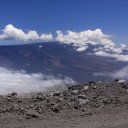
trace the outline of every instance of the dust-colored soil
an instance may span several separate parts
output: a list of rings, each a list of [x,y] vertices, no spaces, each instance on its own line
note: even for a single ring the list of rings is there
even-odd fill
[[[109,83],[97,83],[92,81],[86,84],[78,85],[69,87],[67,90],[60,91],[56,91],[46,94],[42,93],[38,93],[31,95],[23,96],[19,96],[15,93],[10,94],[6,96],[0,96],[0,128],[128,128],[128,86],[127,82],[119,83],[116,81]]]

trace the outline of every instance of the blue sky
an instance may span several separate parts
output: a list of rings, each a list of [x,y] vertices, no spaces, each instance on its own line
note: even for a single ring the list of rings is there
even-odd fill
[[[55,33],[56,30],[60,30],[64,31],[70,29],[68,30],[77,31],[81,31],[89,29],[93,30],[97,28],[101,28],[103,32],[115,36],[113,37],[116,42],[123,42],[127,43],[128,41],[128,15],[127,17],[128,9],[128,0],[1,0],[0,3],[0,30],[1,30],[8,24],[12,24],[18,28],[22,28],[25,31],[31,30],[35,30],[41,33],[44,32],[48,32]]]

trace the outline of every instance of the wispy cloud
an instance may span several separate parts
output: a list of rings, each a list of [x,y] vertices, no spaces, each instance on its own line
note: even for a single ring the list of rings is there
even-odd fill
[[[111,72],[112,73],[106,73],[98,72],[100,73],[96,72],[98,73],[94,73],[94,76],[103,76],[107,77],[105,76],[110,77],[116,79],[114,78],[118,78],[127,79],[128,81],[128,66],[125,67],[119,70]]]

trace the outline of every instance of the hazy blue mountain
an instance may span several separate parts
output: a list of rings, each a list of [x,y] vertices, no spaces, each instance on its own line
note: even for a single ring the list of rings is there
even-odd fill
[[[44,43],[35,43],[18,45],[2,46],[0,46],[0,66],[3,67],[11,68],[17,70],[26,70],[27,73],[41,73],[53,75],[62,77],[67,76],[71,77],[72,78],[77,81],[84,81],[92,79],[102,80],[109,79],[109,78],[96,76],[92,75],[96,72],[110,72],[121,69],[122,68],[128,64],[127,62],[116,61],[115,62],[113,58],[103,57],[93,55],[89,55],[86,53],[91,52],[92,52],[92,48],[90,48],[94,46],[90,46],[88,50],[83,52],[77,52],[74,48],[74,47],[70,45],[62,44],[55,42],[48,42]]]

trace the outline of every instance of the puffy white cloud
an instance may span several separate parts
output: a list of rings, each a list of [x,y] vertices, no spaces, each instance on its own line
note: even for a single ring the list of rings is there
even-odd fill
[[[18,40],[25,41],[34,40],[49,41],[53,40],[52,34],[51,33],[47,34],[43,34],[39,35],[36,31],[33,30],[32,32],[32,30],[27,32],[26,34],[22,29],[19,29],[12,25],[13,24],[8,24],[3,30],[3,34],[0,35],[0,40],[12,40],[10,39],[14,40]]]
[[[106,45],[113,47],[116,45],[109,39],[110,36],[103,33],[101,29],[97,29],[95,30],[89,30],[78,32],[69,31],[69,30],[65,33],[61,32],[63,31],[58,31],[56,32],[57,34],[56,40],[60,42],[68,44],[72,44],[77,47],[81,48],[83,47],[87,47],[88,44],[94,45],[99,44],[107,46]],[[85,50],[84,48],[83,50]],[[81,49],[80,51],[82,51]]]
[[[25,71],[15,71],[11,70],[1,67],[0,68],[0,94],[7,94],[12,92],[16,92],[20,94],[26,93],[37,92],[41,92],[48,91],[52,89],[61,88],[65,88],[65,85],[70,84],[76,83],[71,79],[69,78],[61,79],[56,77],[43,74],[40,73],[26,74]]]

